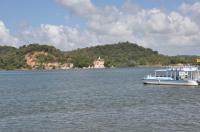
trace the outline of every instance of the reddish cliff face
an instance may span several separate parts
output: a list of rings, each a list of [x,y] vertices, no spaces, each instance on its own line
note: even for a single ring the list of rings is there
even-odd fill
[[[44,63],[39,63],[37,58],[39,55],[43,55],[47,56],[49,54],[45,52],[32,52],[34,53],[29,53],[25,56],[26,64],[32,68],[33,69],[41,68],[42,67],[44,69],[68,69],[73,68],[73,64],[71,63],[66,63],[62,64],[58,62]]]
[[[40,55],[46,55],[49,53],[41,52],[32,52],[34,53],[29,53],[25,56],[26,64],[32,68],[34,69],[38,67],[40,64],[37,59],[37,56]]]

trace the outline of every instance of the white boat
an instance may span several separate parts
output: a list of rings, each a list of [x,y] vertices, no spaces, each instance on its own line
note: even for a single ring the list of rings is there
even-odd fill
[[[154,75],[149,75],[144,78],[143,81],[144,84],[149,84],[166,85],[182,85],[193,86],[197,86],[200,79],[200,70],[199,72],[198,67],[192,66],[186,66],[182,67],[172,67],[164,69],[155,70],[154,73]]]

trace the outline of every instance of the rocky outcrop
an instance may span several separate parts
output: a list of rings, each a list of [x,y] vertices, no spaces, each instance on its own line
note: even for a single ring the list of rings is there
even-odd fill
[[[40,65],[40,64],[37,59],[37,56],[40,55],[47,55],[47,53],[45,52],[32,52],[34,53],[29,53],[25,55],[26,64],[32,68],[35,69],[39,67]]]
[[[26,62],[26,64],[32,68],[33,69],[44,69],[48,70],[55,69],[68,69],[73,68],[73,64],[71,63],[63,63],[57,62],[43,63],[39,62],[37,57],[40,55],[44,55],[46,56],[49,54],[46,52],[32,52],[34,53],[30,53],[26,54],[25,58]]]
[[[43,68],[49,70],[54,69],[68,69],[73,68],[73,64],[71,63],[64,63],[64,64],[56,62],[52,62],[54,63],[45,63],[43,66],[45,67]]]

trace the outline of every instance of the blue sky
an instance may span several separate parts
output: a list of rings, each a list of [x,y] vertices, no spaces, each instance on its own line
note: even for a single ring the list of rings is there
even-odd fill
[[[0,36],[0,42],[7,45],[19,46],[28,42],[48,43],[64,50],[69,50],[88,46],[92,46],[96,44],[112,43],[120,41],[129,41],[138,43],[142,46],[155,49],[164,54],[200,54],[200,51],[191,49],[191,46],[200,47],[198,37],[200,38],[199,34],[200,22],[199,18],[200,14],[200,2],[197,0],[1,0],[0,9]],[[127,11],[123,10],[125,4],[130,3],[130,8],[126,7]],[[170,46],[174,47],[174,51],[170,51],[165,48]],[[176,49],[180,49],[180,46],[182,50],[177,53]],[[80,40],[74,39],[78,37]]]
[[[146,8],[164,8],[168,10],[173,10],[177,9],[178,6],[184,2],[185,3],[193,3],[198,0],[131,0],[136,3],[137,3],[142,6]]]
[[[2,0],[0,6],[0,20],[3,20],[6,24],[8,28],[15,32],[16,31],[18,26],[24,23],[30,24],[32,26],[38,26],[41,24],[47,24],[45,23],[51,24],[55,24],[60,25],[58,24],[71,25],[77,25],[75,24],[83,25],[83,20],[71,15],[69,11],[67,10],[62,6],[55,1],[57,0]],[[121,6],[124,2],[124,0],[93,0],[94,4],[95,4],[100,7],[110,5]],[[64,18],[69,17],[71,17],[70,21],[68,21]]]
[[[68,13],[65,9],[61,8],[60,7],[54,0],[3,0],[0,5],[0,16],[1,20],[3,20],[9,28],[14,29],[21,23],[25,23],[25,22],[30,24],[33,26],[37,26],[41,24],[47,23],[54,24],[64,24],[66,23],[64,17],[68,15]]]
[[[76,17],[71,16],[68,10],[67,10],[56,2],[56,0],[1,0],[0,9],[0,20],[2,20],[6,23],[7,27],[11,29],[14,32],[17,28],[19,26],[24,23],[25,23],[29,24],[33,26],[38,26],[41,24],[47,24],[45,23],[60,25],[58,24],[71,25],[77,25],[75,24],[83,25],[83,20]],[[187,3],[193,3],[197,0],[129,0],[131,1],[138,5],[148,9],[153,8],[163,8],[167,10],[175,10],[180,4],[184,2]],[[122,6],[125,1],[126,0],[92,0],[92,1],[96,6],[100,7],[112,5],[120,7],[121,6]],[[66,16],[69,16],[73,18],[69,20],[71,21],[66,21]]]

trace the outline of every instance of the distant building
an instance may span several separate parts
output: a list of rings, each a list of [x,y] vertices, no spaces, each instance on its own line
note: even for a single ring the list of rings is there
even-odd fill
[[[93,62],[94,69],[95,68],[105,68],[104,63],[104,59],[102,59],[99,57],[98,59]]]

